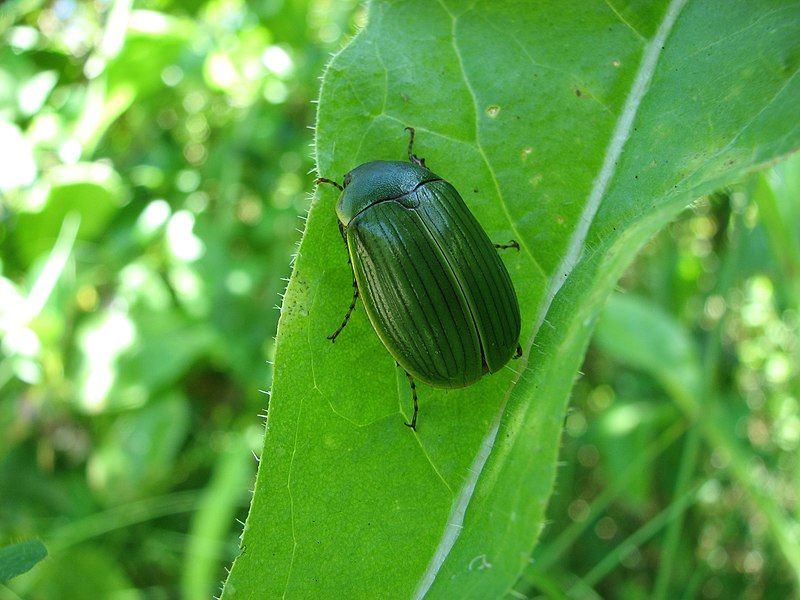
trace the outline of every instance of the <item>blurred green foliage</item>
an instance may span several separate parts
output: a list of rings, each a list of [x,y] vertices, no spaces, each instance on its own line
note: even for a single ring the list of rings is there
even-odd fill
[[[259,449],[269,386],[277,310],[312,184],[310,146],[318,75],[327,59],[364,16],[353,1],[305,0],[243,1],[101,0],[89,2],[24,0],[0,6],[0,268],[0,393],[0,544],[35,535],[45,540],[51,556],[0,597],[177,597],[206,598],[216,593],[235,552],[256,465],[252,452]]]
[[[279,298],[310,191],[312,103],[323,62],[364,19],[354,0],[99,1],[94,2],[18,0],[5,3],[0,14],[0,292],[0,546],[32,536],[44,539],[50,557],[0,590],[0,598],[206,598],[217,591],[236,549],[260,442],[270,371]],[[583,597],[787,597],[797,593],[800,570],[797,541],[800,427],[800,160],[791,161],[697,204],[650,245],[621,283],[628,293],[612,300],[588,356],[566,425],[562,468],[549,512],[551,523],[514,594]]]
[[[697,203],[651,243],[626,274],[600,320],[573,395],[572,410],[566,421],[561,469],[549,512],[550,523],[517,590],[530,597],[543,592],[552,597],[699,598],[794,598],[800,589],[800,343],[800,154],[780,165]]]
[[[38,540],[27,540],[25,541],[16,543],[0,547],[0,583],[3,583],[29,570],[37,563],[47,556],[47,552],[43,544]]]

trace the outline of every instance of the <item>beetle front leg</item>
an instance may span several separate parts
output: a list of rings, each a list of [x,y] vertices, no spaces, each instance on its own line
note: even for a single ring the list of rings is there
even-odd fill
[[[343,186],[336,182],[328,178],[320,177],[315,180],[315,184],[318,185],[322,183],[328,184],[333,186],[337,188],[340,192],[343,191]]]
[[[413,413],[412,417],[411,422],[404,422],[405,425],[416,431],[416,425],[418,413],[418,399],[416,389],[416,385],[414,380],[412,376],[406,371],[404,371],[407,378],[409,382],[411,389],[413,404]]]
[[[519,251],[520,249],[519,243],[515,240],[511,239],[507,244],[496,244],[498,243],[493,244],[496,249],[504,249],[513,248]]]

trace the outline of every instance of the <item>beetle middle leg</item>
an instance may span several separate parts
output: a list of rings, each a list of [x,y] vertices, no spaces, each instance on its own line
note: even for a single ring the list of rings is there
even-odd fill
[[[335,332],[328,336],[326,338],[334,342],[340,333],[341,333],[348,323],[357,303],[359,292],[356,280],[354,276],[353,281],[353,296],[345,316],[342,322]]]
[[[348,259],[348,264],[351,268],[351,271],[353,275],[353,296],[345,316],[341,324],[336,331],[327,337],[327,339],[331,340],[333,344],[338,336],[347,325],[356,305],[359,294],[358,286],[355,274],[352,268],[352,263],[347,245],[347,242],[345,229],[340,222],[339,225],[339,229],[346,248]]]
[[[425,163],[425,159],[417,156],[413,153],[413,146],[415,133],[415,129],[411,127],[405,127],[405,131],[408,131],[410,135],[408,147],[408,157],[410,162],[418,166],[426,167]]]
[[[508,243],[504,244],[496,244],[498,243],[493,244],[496,249],[506,249],[513,248],[519,251],[520,249],[519,243],[515,240],[511,239]]]
[[[413,404],[413,411],[412,418],[410,422],[404,422],[405,425],[416,431],[416,425],[418,413],[418,399],[416,389],[416,385],[414,380],[410,373],[404,371],[407,379],[410,385],[411,389]]]

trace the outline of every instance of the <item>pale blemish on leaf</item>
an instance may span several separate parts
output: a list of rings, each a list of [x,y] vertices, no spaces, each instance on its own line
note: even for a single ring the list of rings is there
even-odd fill
[[[533,152],[533,148],[529,146],[524,148],[523,148],[521,152],[521,159],[524,163],[526,161],[529,155]]]
[[[486,554],[482,554],[477,556],[471,560],[468,566],[469,571],[479,570],[483,570],[492,568],[492,564],[487,560]]]

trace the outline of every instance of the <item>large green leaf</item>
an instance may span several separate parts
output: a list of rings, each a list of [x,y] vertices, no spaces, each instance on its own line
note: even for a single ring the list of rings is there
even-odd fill
[[[694,198],[790,152],[800,144],[800,124],[795,116],[800,100],[800,5],[796,2],[659,2],[587,1],[538,3],[503,1],[467,3],[411,0],[372,2],[367,27],[332,62],[323,80],[317,127],[317,159],[320,175],[338,179],[352,167],[374,158],[404,158],[404,125],[417,127],[417,151],[437,173],[454,183],[493,240],[519,239],[522,251],[503,255],[522,303],[524,358],[466,390],[442,391],[420,386],[421,408],[418,434],[401,425],[410,408],[404,377],[383,349],[360,307],[335,346],[325,339],[341,320],[351,294],[349,269],[336,225],[334,189],[325,188],[315,197],[281,313],[273,390],[261,465],[240,554],[225,587],[225,597],[497,597],[513,584],[540,532],[555,474],[560,432],[568,395],[600,306],[641,245]]]

